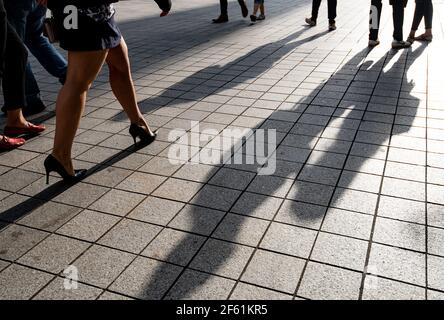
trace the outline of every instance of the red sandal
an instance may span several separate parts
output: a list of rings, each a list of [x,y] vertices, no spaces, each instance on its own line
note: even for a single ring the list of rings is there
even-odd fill
[[[9,150],[14,149],[21,146],[26,143],[25,139],[19,138],[10,138],[6,136],[0,136],[0,150]]]
[[[34,135],[38,134],[42,132],[46,129],[44,125],[35,125],[29,122],[28,122],[26,127],[14,127],[6,126],[4,129],[4,134],[10,136],[15,137],[21,135]]]

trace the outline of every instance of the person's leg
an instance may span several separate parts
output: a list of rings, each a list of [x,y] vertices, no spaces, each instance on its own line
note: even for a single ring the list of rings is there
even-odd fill
[[[119,46],[110,50],[106,59],[109,69],[110,84],[114,94],[130,120],[130,122],[146,128],[148,133],[152,133],[142,114],[139,109],[135,90],[131,74],[130,65],[127,46],[123,38]]]
[[[67,67],[67,63],[63,56],[62,56],[43,34],[44,20],[46,16],[47,7],[37,6],[28,16],[26,28],[25,44],[31,52],[45,69],[49,73],[58,79],[63,84],[66,78]]]
[[[369,40],[373,41],[377,41],[379,32],[380,20],[383,6],[382,4],[382,0],[372,0],[371,3],[370,18],[369,27],[370,25],[369,34]]]
[[[403,32],[404,12],[404,5],[402,1],[394,1],[392,5],[393,9],[393,20],[394,30],[393,37],[395,41],[403,41]]]
[[[80,52],[74,52],[70,51],[68,54],[68,66],[67,79],[58,96],[56,107],[56,128],[52,155],[60,162],[69,174],[74,175],[74,171],[71,156],[72,147],[74,139],[85,105],[87,92],[100,71],[108,53],[107,49],[102,51]]]
[[[260,6],[260,12],[262,16],[265,16],[265,9],[264,2],[263,0]]]
[[[248,10],[247,6],[245,2],[245,0],[238,0],[238,2],[241,8],[242,14],[242,15],[244,18],[248,16]]]
[[[320,5],[322,0],[313,0],[312,5],[312,11],[311,20],[315,22],[317,21]]]
[[[424,12],[425,28],[426,30],[425,35],[430,36],[432,36],[432,32],[433,14],[433,5],[432,0],[425,0],[425,14]]]
[[[0,86],[2,85],[3,75],[4,75],[5,59],[6,42],[7,38],[7,26],[6,9],[5,11],[3,0],[0,0]]]
[[[414,38],[415,36],[416,31],[417,31],[421,21],[424,16],[425,12],[425,1],[423,0],[416,0],[416,4],[415,9],[414,16],[411,29],[409,36],[409,38]]]
[[[221,11],[220,15],[224,17],[228,17],[228,0],[220,0],[220,11]]]
[[[328,0],[328,15],[329,23],[331,24],[335,24],[335,20],[337,16],[337,0]]]

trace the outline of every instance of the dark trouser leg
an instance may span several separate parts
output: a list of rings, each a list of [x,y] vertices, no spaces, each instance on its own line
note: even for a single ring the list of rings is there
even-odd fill
[[[7,25],[6,12],[4,7],[3,0],[0,0],[0,85],[2,84],[3,74],[4,76],[5,56],[6,45],[7,33]]]
[[[313,0],[312,7],[312,14],[311,18],[314,22],[315,21],[317,20],[320,6],[322,0]]]
[[[228,0],[220,0],[220,4],[221,16],[223,16],[227,17],[228,15]]]
[[[27,50],[11,25],[8,22],[7,31],[6,47],[5,56],[5,66],[4,73],[3,90],[6,110],[15,110],[26,106],[25,89],[25,71],[27,63]]]
[[[394,31],[393,36],[394,40],[399,41],[403,41],[403,32],[404,12],[404,6],[402,1],[396,1],[393,5],[393,17]]]
[[[413,31],[417,31],[420,23],[425,13],[425,0],[417,0],[416,3],[415,11],[412,25],[411,30]]]
[[[432,0],[425,0],[425,11],[424,15],[425,23],[425,29],[432,29],[433,13],[433,5]]]
[[[380,21],[382,10],[383,5],[382,4],[382,0],[373,0],[371,1],[370,20],[370,26],[369,39],[372,40],[377,40],[379,31]]]
[[[335,20],[337,16],[337,0],[328,0],[328,18],[330,23],[335,23]]]

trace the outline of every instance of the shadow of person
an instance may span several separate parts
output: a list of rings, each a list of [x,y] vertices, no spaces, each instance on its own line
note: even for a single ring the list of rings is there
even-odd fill
[[[182,272],[176,277],[171,277],[171,267],[167,264],[159,265],[140,287],[139,298],[158,299],[204,299],[215,296],[208,293],[218,285],[213,275],[217,275],[238,280],[243,272],[244,268],[255,247],[239,246],[239,242],[245,244],[245,237],[239,240],[243,225],[262,206],[268,208],[264,196],[283,196],[276,193],[290,180],[295,182],[284,195],[286,199],[270,220],[308,228],[314,231],[319,230],[329,206],[334,206],[349,188],[354,188],[353,181],[369,158],[378,158],[380,150],[388,145],[392,136],[404,134],[410,131],[420,100],[410,93],[414,86],[405,79],[404,74],[424,50],[424,45],[414,51],[408,50],[394,54],[391,50],[374,63],[368,55],[372,52],[365,49],[352,56],[326,81],[312,90],[314,94],[290,108],[276,111],[255,128],[272,128],[271,119],[285,120],[291,111],[300,113],[297,121],[288,126],[281,134],[276,151],[276,173],[271,176],[256,176],[243,193],[238,195],[206,239],[183,266]],[[185,209],[189,222],[188,234],[170,249],[163,261],[173,262],[190,250],[190,244],[196,241],[196,234],[202,235],[203,212],[207,211],[208,220],[218,207],[218,196],[210,200],[202,189]],[[410,115],[394,125],[400,97],[409,101]],[[244,209],[242,213],[232,210],[246,193],[258,195],[255,202],[243,202]],[[278,231],[275,251],[280,251],[292,241]],[[159,290],[166,282],[170,282],[170,289],[159,295]],[[221,299],[227,298],[227,291],[222,290]],[[223,166],[236,169],[235,163]],[[238,165],[239,175],[245,167]],[[356,211],[363,212],[362,208],[349,208]],[[252,169],[259,169],[261,165],[255,164]],[[346,171],[346,163],[353,164]],[[338,184],[341,174],[344,179]],[[378,195],[379,188],[373,192]],[[302,259],[309,257],[301,254]],[[347,162],[353,155],[353,161]],[[213,178],[212,173],[207,180]],[[268,220],[269,228],[272,222]],[[358,202],[357,206],[364,205]]]

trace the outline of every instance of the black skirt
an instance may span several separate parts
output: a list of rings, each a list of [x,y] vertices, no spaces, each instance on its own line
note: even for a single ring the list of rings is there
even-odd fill
[[[120,44],[122,36],[120,30],[117,25],[114,18],[114,14],[108,19],[103,19],[97,20],[83,13],[78,13],[78,20],[77,29],[68,23],[68,28],[65,22],[66,19],[69,23],[69,14],[66,14],[61,10],[54,9],[53,12],[54,17],[57,24],[57,30],[60,41],[60,47],[68,51],[97,51],[115,48]]]

